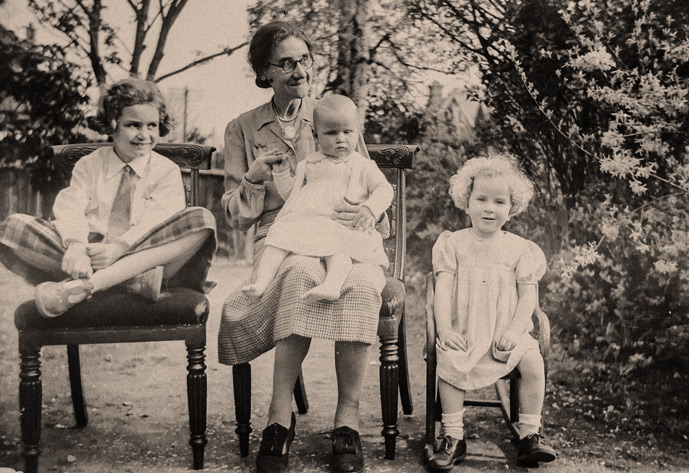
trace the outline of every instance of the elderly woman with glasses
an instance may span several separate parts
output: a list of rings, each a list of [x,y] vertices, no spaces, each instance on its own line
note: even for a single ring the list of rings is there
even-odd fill
[[[295,418],[292,409],[292,392],[312,338],[334,340],[338,398],[332,435],[333,463],[336,471],[361,471],[365,465],[358,430],[359,404],[371,346],[376,337],[381,295],[385,282],[382,267],[370,264],[355,263],[343,288],[341,297],[334,301],[312,301],[301,296],[322,282],[326,273],[320,259],[291,254],[282,264],[275,279],[260,298],[247,296],[239,289],[228,297],[223,307],[219,339],[219,357],[221,363],[233,365],[247,362],[272,348],[276,348],[273,377],[273,389],[268,419],[257,458],[257,473],[283,472],[287,469],[290,444],[294,438]],[[285,190],[280,177],[296,171],[297,163],[316,150],[313,122],[314,99],[308,97],[313,62],[312,47],[304,33],[288,23],[274,22],[260,27],[250,43],[249,58],[259,88],[272,88],[274,95],[269,102],[243,114],[228,124],[225,135],[225,193],[221,201],[229,224],[234,228],[244,230],[256,224],[254,261],[259,261],[267,231],[284,203]],[[360,206],[342,202],[333,218],[344,225],[352,226]],[[368,156],[361,136],[357,151]],[[385,235],[387,223],[386,219],[378,225]]]

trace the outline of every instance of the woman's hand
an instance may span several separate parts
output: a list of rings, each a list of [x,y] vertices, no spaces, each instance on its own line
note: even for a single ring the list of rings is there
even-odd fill
[[[91,265],[91,260],[87,253],[87,247],[84,243],[78,242],[74,242],[69,245],[63,257],[61,269],[73,279],[78,279],[82,277],[90,277],[93,273],[93,269]]]
[[[494,341],[495,348],[500,351],[507,351],[511,350],[516,346],[519,336],[519,334],[512,330],[508,329],[502,334],[497,336]]]
[[[459,333],[453,330],[448,330],[446,331],[438,331],[436,339],[436,343],[439,349],[445,351],[449,349],[453,350],[462,351],[466,351],[467,347],[468,347],[466,339]]]
[[[98,243],[92,244],[87,247],[88,255],[90,258],[91,266],[96,270],[101,270],[111,265],[121,257],[127,248],[125,243]]]
[[[334,205],[333,209],[336,213],[332,218],[337,222],[349,228],[355,228],[357,224],[357,219],[362,208],[365,208],[360,204],[349,202],[345,196],[343,200]],[[370,210],[367,209],[370,214]]]
[[[272,169],[273,165],[278,164],[284,161],[287,162],[287,154],[281,152],[275,149],[269,151],[260,153],[257,158],[253,161],[245,175],[245,177],[249,182],[258,184],[268,180],[272,180]]]
[[[277,162],[272,164],[271,167],[272,173],[278,174],[281,173],[290,171],[290,169],[289,160],[283,157],[283,159]]]

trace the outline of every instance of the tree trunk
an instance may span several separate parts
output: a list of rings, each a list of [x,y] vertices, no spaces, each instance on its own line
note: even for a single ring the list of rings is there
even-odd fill
[[[147,29],[148,15],[150,0],[143,0],[140,4],[132,5],[136,15],[136,28],[135,39],[130,68],[130,73],[134,76],[138,76],[139,72],[139,67],[142,54],[145,48],[145,40]]]
[[[368,75],[370,64],[370,49],[371,27],[369,21],[369,2],[365,0],[337,0],[340,13],[340,23],[338,45],[337,78],[335,82],[334,92],[350,97],[355,103],[359,110],[360,123],[363,124],[366,116],[368,101]]]
[[[170,5],[166,14],[162,13],[162,22],[161,29],[155,51],[149,67],[146,79],[151,80],[155,79],[159,65],[162,60],[168,35],[174,23],[182,10],[185,6],[188,0],[174,0]]]
[[[106,74],[100,52],[100,31],[102,20],[101,14],[102,8],[102,2],[99,0],[95,0],[91,10],[85,10],[89,20],[89,44],[88,55],[98,84],[101,85],[106,82]]]

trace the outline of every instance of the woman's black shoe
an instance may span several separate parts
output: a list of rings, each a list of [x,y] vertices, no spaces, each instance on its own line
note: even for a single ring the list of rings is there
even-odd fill
[[[361,440],[358,432],[346,426],[342,426],[333,430],[331,438],[333,447],[333,466],[337,472],[357,472],[363,470],[364,466],[364,460]]]
[[[266,427],[263,431],[262,439],[258,454],[256,459],[257,473],[282,473],[287,470],[289,459],[289,449],[295,435],[295,429],[296,419],[293,412],[289,429],[277,423],[274,423]]]
[[[436,471],[447,471],[452,469],[455,463],[462,461],[466,455],[466,441],[463,439],[460,440],[450,436],[444,435],[440,445],[429,459],[428,464],[429,469]]]

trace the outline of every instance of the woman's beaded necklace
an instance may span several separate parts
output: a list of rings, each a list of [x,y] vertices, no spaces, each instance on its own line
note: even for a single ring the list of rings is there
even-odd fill
[[[279,125],[281,129],[281,133],[284,140],[289,141],[293,140],[296,136],[296,130],[291,122],[294,122],[298,115],[301,105],[301,101],[296,111],[291,118],[284,118],[279,115],[276,105],[274,100],[271,100],[272,108],[278,121]]]

